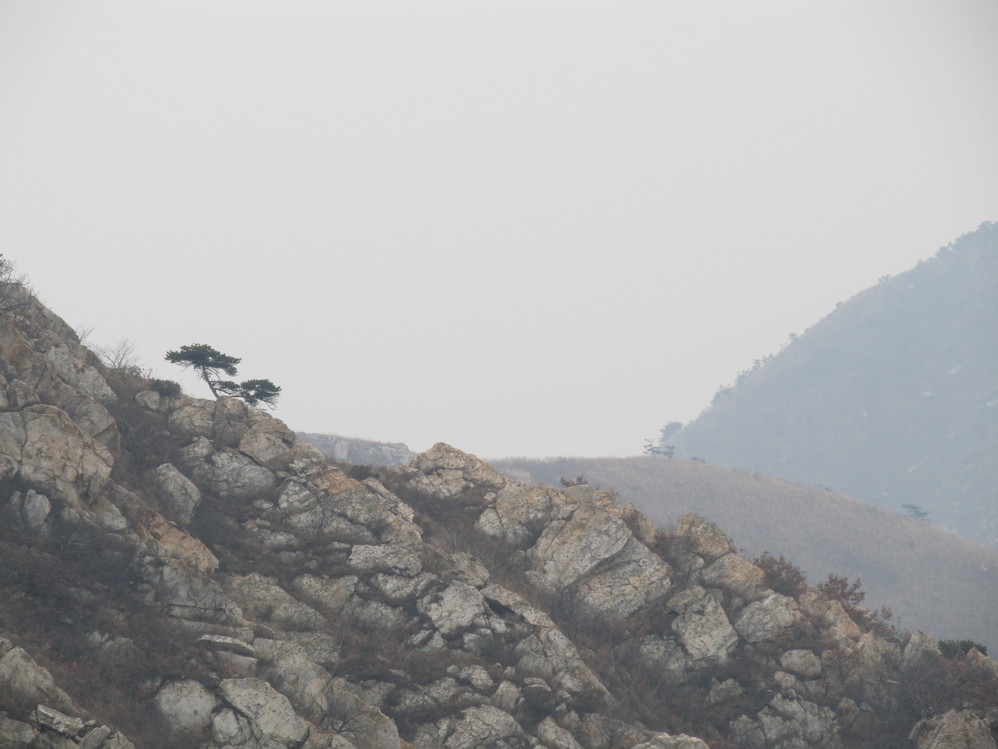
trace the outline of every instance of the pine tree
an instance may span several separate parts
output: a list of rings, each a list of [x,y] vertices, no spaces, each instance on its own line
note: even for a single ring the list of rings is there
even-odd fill
[[[282,389],[267,379],[254,379],[241,382],[220,379],[221,374],[234,377],[241,359],[223,353],[206,344],[193,344],[183,346],[177,351],[167,351],[166,360],[185,368],[192,367],[205,382],[216,398],[223,395],[240,398],[252,406],[263,404],[273,408]]]

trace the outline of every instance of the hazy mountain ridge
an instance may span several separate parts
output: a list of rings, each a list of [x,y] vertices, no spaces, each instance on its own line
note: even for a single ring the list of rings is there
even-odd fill
[[[956,747],[965,739],[992,746],[998,725],[998,665],[974,649],[945,658],[931,636],[896,634],[846,599],[770,576],[738,555],[730,538],[707,518],[688,513],[664,530],[611,494],[583,485],[556,489],[509,480],[478,459],[441,443],[400,469],[342,471],[273,416],[233,399],[201,400],[125,371],[108,370],[47,310],[24,296],[0,314],[0,746],[62,749],[188,748],[213,749],[748,749]]]
[[[907,504],[922,508],[931,521],[989,545],[998,545],[998,268],[998,225],[987,222],[906,273],[887,279],[847,301],[735,385],[719,393],[711,407],[670,439],[678,456],[697,457],[715,463],[831,488],[895,510]]]

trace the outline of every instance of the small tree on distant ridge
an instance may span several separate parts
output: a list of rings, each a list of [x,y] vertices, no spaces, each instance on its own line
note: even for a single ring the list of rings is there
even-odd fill
[[[230,380],[219,379],[221,374],[235,376],[241,359],[224,354],[206,344],[193,344],[183,346],[177,351],[168,351],[165,358],[172,363],[180,365],[184,368],[193,367],[208,386],[213,395],[217,398],[223,395],[239,398],[253,406],[261,404],[274,407],[282,389],[269,380],[265,379],[246,380],[240,383]]]
[[[673,457],[675,452],[675,447],[671,445],[665,445],[660,442],[655,444],[651,439],[646,439],[646,443],[643,452],[648,455],[654,456],[665,455],[670,461]]]
[[[909,503],[902,503],[902,507],[906,510],[909,516],[926,522],[928,518],[928,514],[924,509],[917,505]]]

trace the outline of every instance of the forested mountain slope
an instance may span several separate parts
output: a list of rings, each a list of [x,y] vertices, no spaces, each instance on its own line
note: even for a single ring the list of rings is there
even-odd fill
[[[742,374],[734,387],[721,391],[710,408],[670,439],[677,455],[831,488],[893,510],[926,513],[929,521],[991,546],[998,546],[998,224],[987,223],[901,275],[886,279],[843,304],[756,369]]]

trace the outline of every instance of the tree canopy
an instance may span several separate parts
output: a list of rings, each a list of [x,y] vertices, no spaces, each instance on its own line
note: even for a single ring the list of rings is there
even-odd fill
[[[216,384],[217,390],[226,395],[242,399],[250,405],[255,406],[262,404],[273,406],[282,389],[267,379],[253,379],[238,383],[231,381],[222,381]]]
[[[237,373],[237,366],[242,359],[225,354],[206,344],[191,344],[182,346],[178,351],[167,351],[166,360],[185,368],[192,367],[205,382],[216,399],[223,395],[242,399],[251,406],[264,405],[275,407],[281,388],[268,379],[255,379],[238,382],[220,379],[222,374],[234,377]]]

